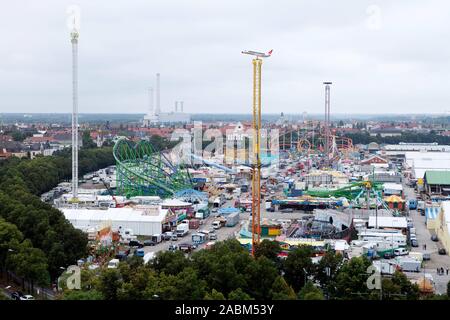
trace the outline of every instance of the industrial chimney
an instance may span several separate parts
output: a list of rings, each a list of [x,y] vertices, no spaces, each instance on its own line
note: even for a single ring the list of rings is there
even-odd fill
[[[160,104],[160,75],[158,72],[156,75],[156,108],[155,112],[157,116],[158,115],[161,113]]]
[[[175,101],[175,113],[178,112],[178,101]]]
[[[180,112],[183,113],[183,103],[185,102],[181,101],[180,102]]]
[[[149,115],[153,115],[154,113],[154,101],[153,88],[151,87],[149,87]]]

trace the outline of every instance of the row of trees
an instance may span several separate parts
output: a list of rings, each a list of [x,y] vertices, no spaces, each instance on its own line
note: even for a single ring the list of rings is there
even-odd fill
[[[81,231],[77,230],[68,222],[60,211],[47,204],[42,202],[38,196],[54,187],[61,181],[68,180],[71,176],[71,149],[61,151],[50,157],[37,157],[33,160],[13,158],[0,162],[0,264],[3,269],[7,269],[31,283],[36,283],[40,285],[47,285],[61,273],[60,268],[74,263],[81,257],[86,255],[87,238]],[[79,159],[79,171],[81,175],[113,164],[112,148],[81,149]]]
[[[420,133],[404,132],[399,136],[385,137],[381,137],[381,135],[371,136],[368,132],[352,133],[346,133],[345,136],[352,139],[354,145],[359,144],[367,144],[373,142],[381,144],[397,144],[401,142],[410,143],[431,143],[436,142],[439,144],[446,145],[450,144],[450,137],[446,136],[438,135],[433,131],[429,133]]]
[[[284,261],[276,256],[281,249],[276,242],[264,240],[258,247],[254,258],[234,239],[215,244],[211,249],[198,251],[187,257],[181,252],[160,252],[150,264],[144,265],[141,258],[134,256],[126,262],[122,262],[117,269],[83,270],[81,276],[82,290],[66,290],[63,299],[80,299],[84,300],[97,299],[116,300],[165,299],[197,300],[201,299],[258,300],[264,299],[283,300],[302,299],[306,300],[337,299],[379,299],[379,290],[368,290],[367,284],[368,274],[367,269],[372,263],[363,256],[344,261],[341,255],[329,250],[317,265],[312,262],[313,251],[310,247],[302,246],[292,251]],[[391,279],[383,279],[383,299],[419,299],[419,288],[410,282],[403,273],[397,272]]]

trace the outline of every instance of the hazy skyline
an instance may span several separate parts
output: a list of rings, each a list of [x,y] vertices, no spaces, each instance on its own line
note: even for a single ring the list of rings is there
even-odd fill
[[[338,113],[441,113],[450,110],[450,92],[447,88],[450,78],[450,45],[446,42],[450,35],[450,3],[444,0],[423,2],[419,0],[377,1],[354,0],[342,2],[332,1],[229,1],[184,0],[111,2],[102,0],[77,2],[60,0],[4,2],[0,16],[0,112],[71,112],[71,50],[66,9],[71,3],[81,7],[81,26],[79,42],[79,113],[145,113],[148,108],[148,86],[155,86],[155,73],[161,73],[161,106],[163,111],[173,111],[175,100],[184,100],[184,111],[194,113],[251,113],[251,57],[240,54],[241,50],[273,50],[273,56],[263,62],[263,113],[322,113],[324,101],[323,81],[333,81],[331,92],[331,111]]]

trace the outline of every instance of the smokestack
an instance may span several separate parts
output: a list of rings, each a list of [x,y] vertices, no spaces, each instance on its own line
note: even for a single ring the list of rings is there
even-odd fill
[[[175,101],[175,112],[178,112],[178,101]]]
[[[153,115],[154,113],[154,95],[153,88],[151,87],[149,87],[149,115]]]
[[[160,105],[160,75],[158,72],[156,75],[156,108],[155,112],[158,116],[161,112]]]
[[[180,102],[180,112],[183,113],[183,103],[185,102],[181,101]]]

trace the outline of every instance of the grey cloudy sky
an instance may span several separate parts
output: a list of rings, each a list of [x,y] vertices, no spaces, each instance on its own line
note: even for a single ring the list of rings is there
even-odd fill
[[[0,13],[0,112],[71,112],[71,54],[66,9],[72,3],[81,7],[81,25],[79,45],[79,112],[118,113],[145,113],[148,105],[147,87],[154,86],[154,73],[161,72],[161,104],[163,111],[173,110],[174,100],[184,100],[185,111],[195,113],[248,113],[251,109],[251,57],[240,54],[242,49],[261,50],[274,49],[273,56],[263,62],[263,113],[322,113],[324,97],[323,80],[333,81],[331,96],[332,111],[338,113],[442,113],[450,109],[450,1],[394,0],[376,1],[354,0],[341,1],[159,0],[94,0],[79,1],[51,0],[16,0],[3,3]]]

